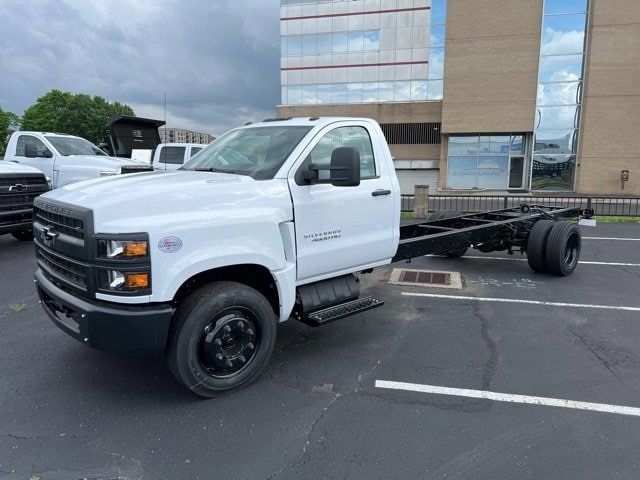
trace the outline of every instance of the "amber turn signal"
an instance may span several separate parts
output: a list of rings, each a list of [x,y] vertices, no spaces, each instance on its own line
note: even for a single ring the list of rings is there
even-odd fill
[[[146,256],[148,252],[147,247],[147,241],[141,242],[125,242],[123,245],[123,256]]]
[[[145,288],[149,287],[149,273],[125,273],[125,283],[126,287],[131,288]]]

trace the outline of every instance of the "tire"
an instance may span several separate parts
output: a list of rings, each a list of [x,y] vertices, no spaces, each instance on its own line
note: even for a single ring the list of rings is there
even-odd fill
[[[467,252],[468,248],[453,250],[443,254],[449,258],[460,258]],[[464,212],[450,211],[446,211],[441,213],[440,219],[445,219],[459,216],[464,214]]]
[[[555,223],[552,229],[547,240],[546,255],[546,261],[549,272],[558,276],[567,276],[572,274],[578,264],[581,248],[581,233],[579,227],[575,224],[564,221]]]
[[[240,283],[224,281],[203,286],[183,300],[174,315],[167,355],[169,369],[179,382],[199,396],[209,398],[246,386],[258,378],[266,367],[275,345],[277,325],[277,320],[271,305],[264,296],[254,289]]]
[[[11,235],[16,239],[20,241],[31,241],[34,239],[33,232],[32,230],[21,230],[23,231],[12,232]]]
[[[551,231],[555,224],[555,222],[550,220],[539,220],[534,225],[529,234],[526,247],[527,259],[529,265],[532,270],[539,273],[544,273],[548,272],[546,257],[547,240]]]

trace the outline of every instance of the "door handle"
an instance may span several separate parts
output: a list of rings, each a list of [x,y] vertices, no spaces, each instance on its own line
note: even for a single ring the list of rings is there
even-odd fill
[[[391,190],[383,189],[377,189],[370,194],[373,196],[380,196],[389,195],[391,194]]]

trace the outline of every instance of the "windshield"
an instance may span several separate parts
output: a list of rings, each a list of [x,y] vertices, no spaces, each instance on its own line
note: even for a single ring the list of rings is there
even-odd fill
[[[64,156],[75,155],[82,155],[105,156],[107,155],[98,147],[85,139],[75,137],[55,136],[47,136],[47,138],[60,154]]]
[[[182,167],[183,170],[193,170],[231,173],[250,176],[259,180],[273,178],[284,162],[306,134],[310,131],[312,127],[302,126],[274,126],[272,127],[258,127],[235,130],[227,133],[202,150]]]

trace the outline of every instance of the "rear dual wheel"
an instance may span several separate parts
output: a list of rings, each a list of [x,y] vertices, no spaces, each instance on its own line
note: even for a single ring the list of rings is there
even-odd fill
[[[560,276],[567,276],[572,274],[578,264],[581,248],[581,234],[578,225],[566,221],[556,222],[549,220],[539,220],[534,226],[530,232],[526,247],[528,263],[532,270],[541,273],[550,273]]]
[[[266,298],[257,291],[243,284],[232,282],[218,282],[200,287],[182,302],[176,312],[167,357],[167,362],[172,373],[182,384],[201,397],[210,398],[245,386],[256,380],[266,367],[275,345],[277,320],[273,310]]]

